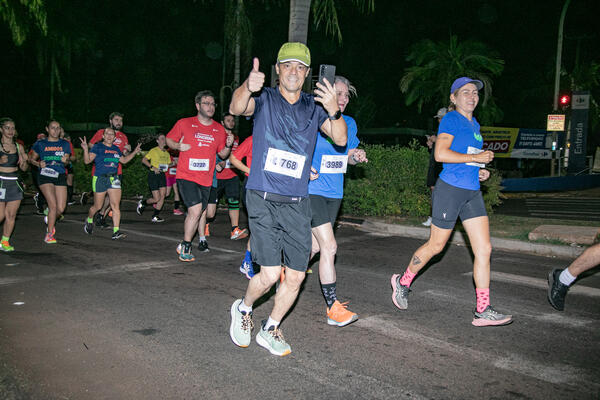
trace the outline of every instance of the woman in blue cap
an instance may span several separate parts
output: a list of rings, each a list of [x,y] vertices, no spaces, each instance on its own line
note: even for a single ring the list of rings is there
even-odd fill
[[[410,285],[417,274],[432,258],[443,250],[452,232],[457,219],[460,218],[469,238],[474,255],[473,278],[475,283],[477,303],[472,324],[476,326],[492,326],[505,325],[512,322],[512,316],[499,313],[491,307],[489,294],[491,245],[489,230],[489,222],[480,188],[480,182],[489,178],[490,172],[483,167],[494,159],[493,151],[481,151],[483,142],[479,125],[473,114],[479,100],[479,90],[484,86],[481,81],[466,77],[462,77],[455,80],[450,89],[450,100],[455,109],[444,116],[439,126],[435,150],[435,160],[443,163],[443,169],[432,193],[432,222],[429,240],[414,253],[404,274],[394,274],[391,279],[393,290],[392,300],[399,309],[407,309],[408,305],[407,299]]]

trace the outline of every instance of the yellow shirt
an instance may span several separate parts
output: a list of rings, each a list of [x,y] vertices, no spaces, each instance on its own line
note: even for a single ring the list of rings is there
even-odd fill
[[[158,146],[151,149],[145,156],[150,162],[151,166],[158,169],[163,172],[167,172],[170,162],[171,164],[171,155],[165,150],[161,150]]]

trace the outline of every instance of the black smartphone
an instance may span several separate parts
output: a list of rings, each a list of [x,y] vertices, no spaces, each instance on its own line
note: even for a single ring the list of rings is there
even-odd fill
[[[324,85],[325,85],[323,78],[326,78],[328,82],[333,86],[334,82],[336,67],[337,66],[333,65],[322,64],[319,68],[319,77],[318,82]]]

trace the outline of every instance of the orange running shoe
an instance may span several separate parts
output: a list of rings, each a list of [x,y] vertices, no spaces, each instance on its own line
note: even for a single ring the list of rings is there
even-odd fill
[[[341,304],[337,299],[332,306],[327,311],[327,315],[328,319],[327,321],[329,325],[335,325],[341,327],[345,326],[357,320],[359,315],[348,310],[347,311],[347,306],[348,302],[342,303]]]
[[[210,236],[209,223],[206,223],[205,227],[204,234],[205,237],[209,237]]]
[[[247,229],[241,229],[238,227],[234,227],[236,228],[232,230],[230,238],[232,240],[237,240],[245,238],[248,236],[248,232]]]

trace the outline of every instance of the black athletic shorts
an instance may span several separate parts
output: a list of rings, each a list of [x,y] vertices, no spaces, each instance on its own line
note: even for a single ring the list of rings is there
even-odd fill
[[[0,202],[10,202],[23,199],[23,190],[21,184],[17,178],[16,173],[14,177],[7,173],[4,177],[0,175]]]
[[[211,186],[208,200],[208,204],[216,204],[218,201],[217,192],[217,188],[213,186]]]
[[[302,272],[306,271],[311,249],[311,231],[310,222],[311,218],[310,203],[309,198],[301,198],[297,201],[288,203],[283,196],[277,196],[272,200],[264,199],[264,192],[253,190],[247,190],[246,201],[250,229],[252,233],[251,238],[252,257],[254,262],[262,266],[278,266],[282,264],[282,253],[283,255],[283,263],[290,268]]]
[[[207,206],[210,192],[210,186],[204,186],[198,184],[198,183],[187,180],[181,179],[177,179],[177,183],[180,195],[183,200],[184,205],[189,208],[198,204],[202,204],[203,211]]]
[[[56,186],[67,186],[66,178],[66,174],[62,173],[57,176],[59,177],[52,178],[54,177],[49,177],[38,173],[38,186],[41,186],[45,184],[52,184]]]
[[[238,176],[228,179],[218,179],[217,192],[217,200],[221,198],[225,194],[226,199],[233,199],[239,201],[240,199],[240,180]]]
[[[432,193],[432,223],[436,226],[443,229],[453,229],[458,217],[463,221],[473,218],[483,216],[487,216],[486,210],[482,195],[480,190],[470,190],[456,187],[447,183],[441,179],[438,179]]]
[[[165,187],[166,189],[166,176],[164,172],[155,173],[154,171],[149,171],[147,180],[150,191],[158,191],[161,187]]]
[[[341,205],[342,199],[333,198],[329,198],[322,196],[309,194],[312,214],[311,226],[314,228],[330,222],[333,229]]]

